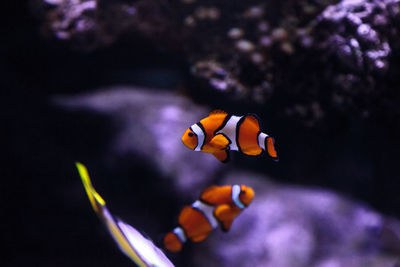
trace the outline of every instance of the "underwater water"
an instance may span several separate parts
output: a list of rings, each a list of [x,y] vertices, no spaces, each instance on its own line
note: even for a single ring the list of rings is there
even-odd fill
[[[105,219],[93,210],[75,164],[81,161],[88,168],[94,188],[107,202],[107,214],[134,236],[129,239],[143,241],[148,253],[154,245],[176,266],[356,267],[361,266],[392,267],[400,265],[400,173],[399,169],[400,131],[400,0],[305,0],[265,1],[135,0],[16,0],[3,10],[6,15],[0,61],[2,95],[1,100],[5,152],[3,158],[1,194],[4,256],[0,266],[136,266],[120,250]],[[279,160],[275,163],[266,152],[256,157],[230,150],[230,162],[222,163],[210,153],[190,150],[180,140],[186,129],[217,109],[239,117],[254,112],[259,118],[262,131],[274,137]],[[183,208],[199,199],[202,192],[213,185],[230,185],[241,184],[251,187],[256,193],[251,203],[234,219],[228,233],[216,228],[201,242],[186,242],[179,253],[169,252],[163,245],[163,236],[178,226],[179,215]]]

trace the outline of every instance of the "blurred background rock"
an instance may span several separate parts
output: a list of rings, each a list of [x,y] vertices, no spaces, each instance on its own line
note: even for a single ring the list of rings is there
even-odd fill
[[[6,245],[5,266],[130,266],[130,261],[120,253],[90,208],[73,163],[77,160],[87,164],[96,188],[108,202],[111,211],[146,233],[157,243],[175,224],[180,209],[193,201],[206,186],[215,183],[242,183],[254,186],[256,193],[256,200],[235,222],[229,235],[216,231],[202,244],[188,244],[180,255],[168,255],[179,266],[394,266],[400,253],[400,228],[397,219],[400,215],[399,176],[399,55],[400,3],[394,0],[375,1],[243,1],[145,1],[17,0],[2,9],[6,19],[1,50],[2,115],[5,153],[2,171],[3,240]],[[216,107],[238,114],[253,112],[262,117],[264,129],[276,138],[280,162],[234,154],[231,164],[222,165],[209,155],[188,150],[180,143],[180,136],[187,127],[205,116]]]

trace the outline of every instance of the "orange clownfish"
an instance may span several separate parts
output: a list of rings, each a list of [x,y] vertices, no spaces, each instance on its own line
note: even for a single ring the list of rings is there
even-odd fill
[[[265,151],[276,161],[278,161],[278,156],[274,144],[274,139],[266,133],[261,132],[259,120],[255,114],[248,114],[244,116],[239,116],[229,115],[225,112],[220,110],[210,112],[209,116],[194,124],[186,130],[182,137],[182,141],[187,147],[196,151],[201,151],[213,154],[219,160],[224,163],[229,161],[229,150],[239,151],[247,155],[258,155]]]
[[[185,206],[180,213],[178,219],[179,226],[172,231],[166,234],[163,240],[164,245],[170,252],[179,252],[182,248],[183,244],[189,239],[193,242],[199,242],[205,239],[211,231],[220,225],[223,231],[228,231],[233,221],[251,202],[254,197],[254,193],[253,189],[244,185],[222,186],[214,186],[209,187],[201,194],[200,199],[196,201],[190,206]]]

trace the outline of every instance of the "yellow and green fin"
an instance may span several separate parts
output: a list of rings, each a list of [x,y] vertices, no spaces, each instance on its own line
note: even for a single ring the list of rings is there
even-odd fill
[[[106,226],[109,232],[119,247],[122,252],[140,267],[159,266],[173,267],[174,266],[160,249],[155,246],[152,241],[146,238],[138,232],[135,228],[112,215],[107,208],[104,200],[96,191],[91,182],[87,169],[83,164],[76,162],[76,166],[91,204],[93,208]]]
[[[80,175],[83,184],[91,204],[96,213],[100,213],[105,206],[106,204],[103,198],[97,193],[92,184],[86,167],[82,164],[78,162],[76,162],[76,166]]]

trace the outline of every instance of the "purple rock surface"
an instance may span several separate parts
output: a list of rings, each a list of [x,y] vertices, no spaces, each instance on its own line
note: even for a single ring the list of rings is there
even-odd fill
[[[114,137],[110,142],[109,151],[104,153],[109,153],[108,160],[117,165],[117,158],[140,157],[149,167],[159,171],[162,176],[168,179],[172,190],[177,190],[181,197],[196,197],[200,189],[206,186],[224,166],[212,157],[203,153],[193,153],[182,144],[181,138],[184,131],[194,123],[198,121],[201,116],[207,112],[204,107],[195,106],[188,99],[161,91],[154,90],[149,92],[129,89],[125,87],[115,88],[102,90],[95,94],[72,97],[56,97],[55,101],[70,111],[86,110],[88,112],[93,111],[111,118],[114,124],[118,124],[118,129]]]
[[[196,266],[277,266],[281,267],[300,266],[392,266],[398,261],[397,253],[388,253],[382,249],[382,241],[381,230],[386,227],[385,217],[381,215],[367,206],[350,200],[345,197],[320,188],[309,188],[288,186],[271,182],[268,178],[255,174],[239,171],[235,171],[227,174],[222,182],[229,184],[240,183],[252,186],[255,190],[256,197],[253,203],[235,221],[229,234],[219,232],[214,235],[200,247],[206,251],[195,251]]]
[[[73,96],[57,96],[54,100],[57,105],[73,113],[80,111],[93,112],[99,116],[107,116],[113,123],[119,125],[109,147],[104,154],[96,156],[98,160],[106,162],[106,169],[121,169],[121,164],[117,159],[128,158],[128,163],[138,157],[145,159],[147,168],[157,169],[157,176],[167,178],[166,186],[159,188],[160,182],[154,177],[135,177],[127,183],[134,185],[138,179],[150,179],[153,188],[158,190],[143,199],[142,195],[125,196],[131,203],[148,201],[157,194],[171,197],[178,206],[186,205],[197,199],[201,191],[210,184],[244,184],[254,188],[256,195],[253,203],[235,220],[229,234],[216,229],[203,243],[187,244],[181,255],[170,255],[179,266],[265,266],[294,267],[313,266],[317,267],[330,266],[346,266],[350,267],[367,266],[393,266],[398,260],[400,241],[400,221],[388,217],[361,203],[329,190],[316,187],[292,186],[279,183],[267,176],[244,169],[227,168],[209,154],[191,151],[181,144],[180,135],[187,127],[204,116],[208,108],[192,104],[186,97],[155,90],[143,90],[126,87],[113,87],[88,94]],[[177,214],[167,214],[154,209],[150,216],[145,216],[134,225],[139,229],[147,229],[150,224],[156,228],[149,232],[154,235],[163,235],[159,231],[170,231],[157,224],[166,224],[174,227]],[[148,214],[149,205],[134,205],[135,214]],[[128,182],[116,177],[111,178],[120,186]],[[123,208],[124,203],[118,203],[119,208]]]

